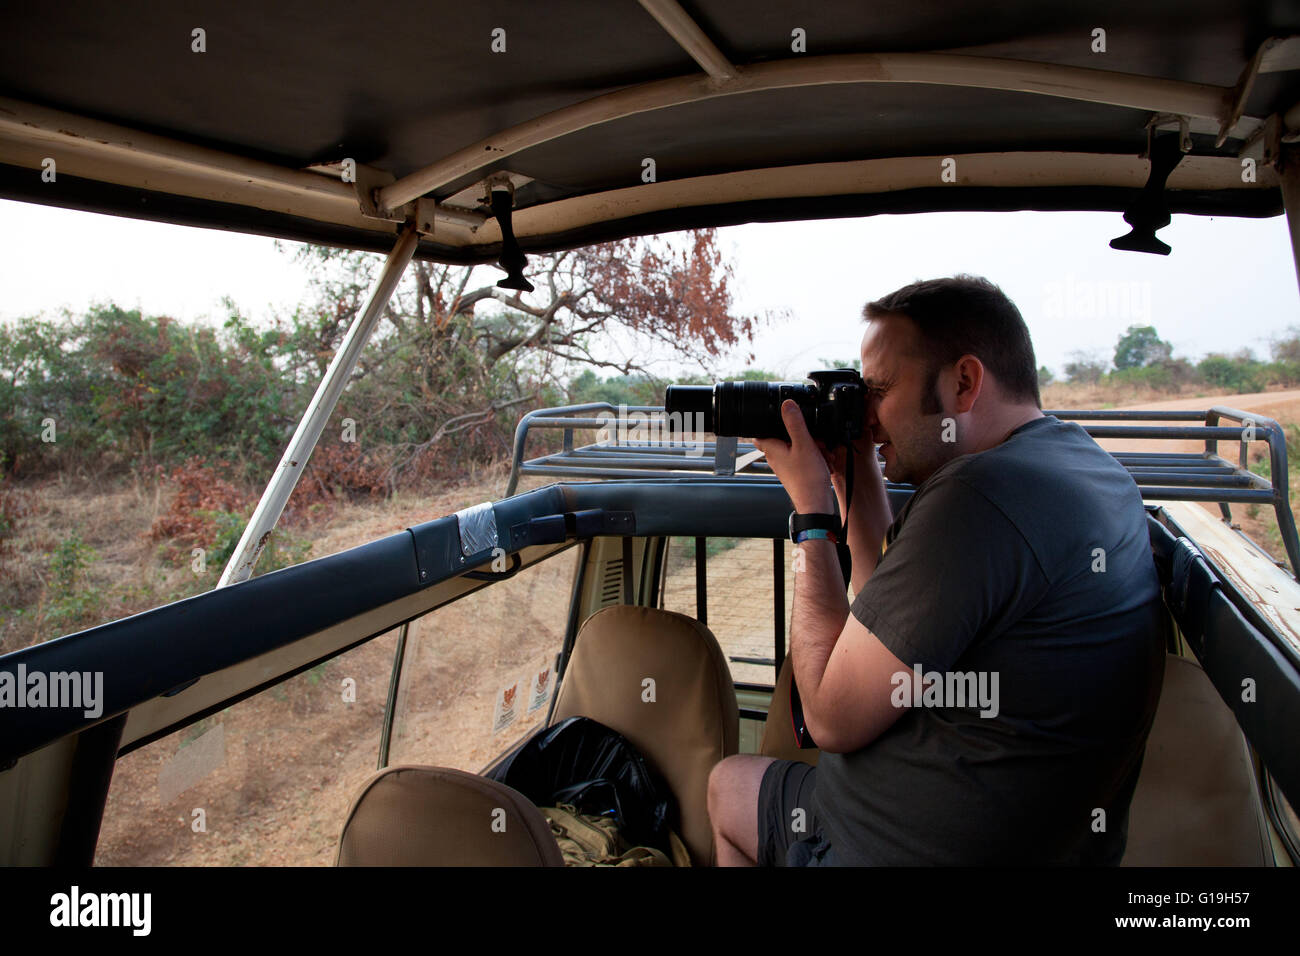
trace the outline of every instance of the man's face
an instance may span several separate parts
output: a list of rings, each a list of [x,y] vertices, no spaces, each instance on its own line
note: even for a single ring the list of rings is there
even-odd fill
[[[957,454],[955,443],[943,441],[943,419],[948,416],[911,320],[902,316],[887,315],[870,320],[861,346],[862,376],[868,388],[866,424],[872,428],[875,442],[883,442],[884,476],[892,482],[919,484]]]

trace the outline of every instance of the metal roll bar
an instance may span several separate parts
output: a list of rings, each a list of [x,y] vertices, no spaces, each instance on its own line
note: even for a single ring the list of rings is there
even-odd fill
[[[1290,506],[1285,433],[1276,420],[1218,405],[1198,411],[1086,410],[1046,410],[1045,414],[1077,422],[1095,439],[1204,440],[1203,452],[1110,452],[1127,469],[1147,501],[1218,502],[1224,521],[1231,523],[1231,502],[1272,506],[1293,575],[1300,569],[1300,541]],[[540,474],[568,478],[626,479],[723,477],[738,482],[773,482],[777,480],[752,444],[725,437],[707,441],[698,433],[689,441],[662,425],[666,415],[663,406],[615,406],[607,401],[535,410],[523,416],[517,427],[506,497],[514,495],[522,474]],[[563,430],[561,451],[525,458],[528,435],[538,429]],[[1269,479],[1248,470],[1248,446],[1254,442],[1264,442],[1269,450]],[[1240,445],[1237,464],[1218,454],[1219,441],[1233,441]],[[575,432],[605,430],[605,436],[594,443],[575,445]],[[648,440],[632,439],[629,433],[646,426],[658,436]],[[1121,424],[1141,421],[1171,424]],[[910,487],[888,483],[893,489]]]

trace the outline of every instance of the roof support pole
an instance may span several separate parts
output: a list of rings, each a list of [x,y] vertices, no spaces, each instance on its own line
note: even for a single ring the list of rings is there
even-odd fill
[[[736,69],[694,20],[687,14],[676,0],[638,0],[641,4],[673,38],[710,76],[720,80],[731,80],[736,74]]]
[[[1280,160],[1277,166],[1297,275],[1298,284],[1300,284],[1300,148],[1282,145]]]
[[[247,579],[278,520],[347,383],[363,349],[416,250],[418,234],[413,224],[404,229],[387,260],[366,306],[350,327],[305,412],[218,583],[218,588]]]

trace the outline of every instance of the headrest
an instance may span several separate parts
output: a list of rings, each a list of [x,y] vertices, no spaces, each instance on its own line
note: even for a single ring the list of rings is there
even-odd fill
[[[454,769],[417,766],[400,766],[382,770],[365,785],[350,810],[340,841],[337,866],[563,866],[562,854],[543,814],[515,790],[494,781]]]

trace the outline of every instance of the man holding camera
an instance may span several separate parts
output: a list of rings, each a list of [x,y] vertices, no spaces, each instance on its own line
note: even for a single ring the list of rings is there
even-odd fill
[[[1032,342],[1018,309],[988,280],[960,276],[914,283],[866,306],[861,358],[866,395],[865,434],[849,448],[828,449],[813,440],[798,406],[786,401],[780,410],[791,441],[756,440],[795,506],[790,525],[798,548],[791,636],[793,674],[806,729],[821,751],[819,766],[741,754],[718,763],[709,780],[709,801],[718,865],[1117,864],[1124,850],[1128,810],[1163,676],[1163,610],[1139,491],[1127,472],[1078,426],[1042,414]],[[887,479],[917,487],[895,519],[873,447],[879,442]],[[852,606],[846,596],[835,545],[841,532],[836,500],[852,556]]]

